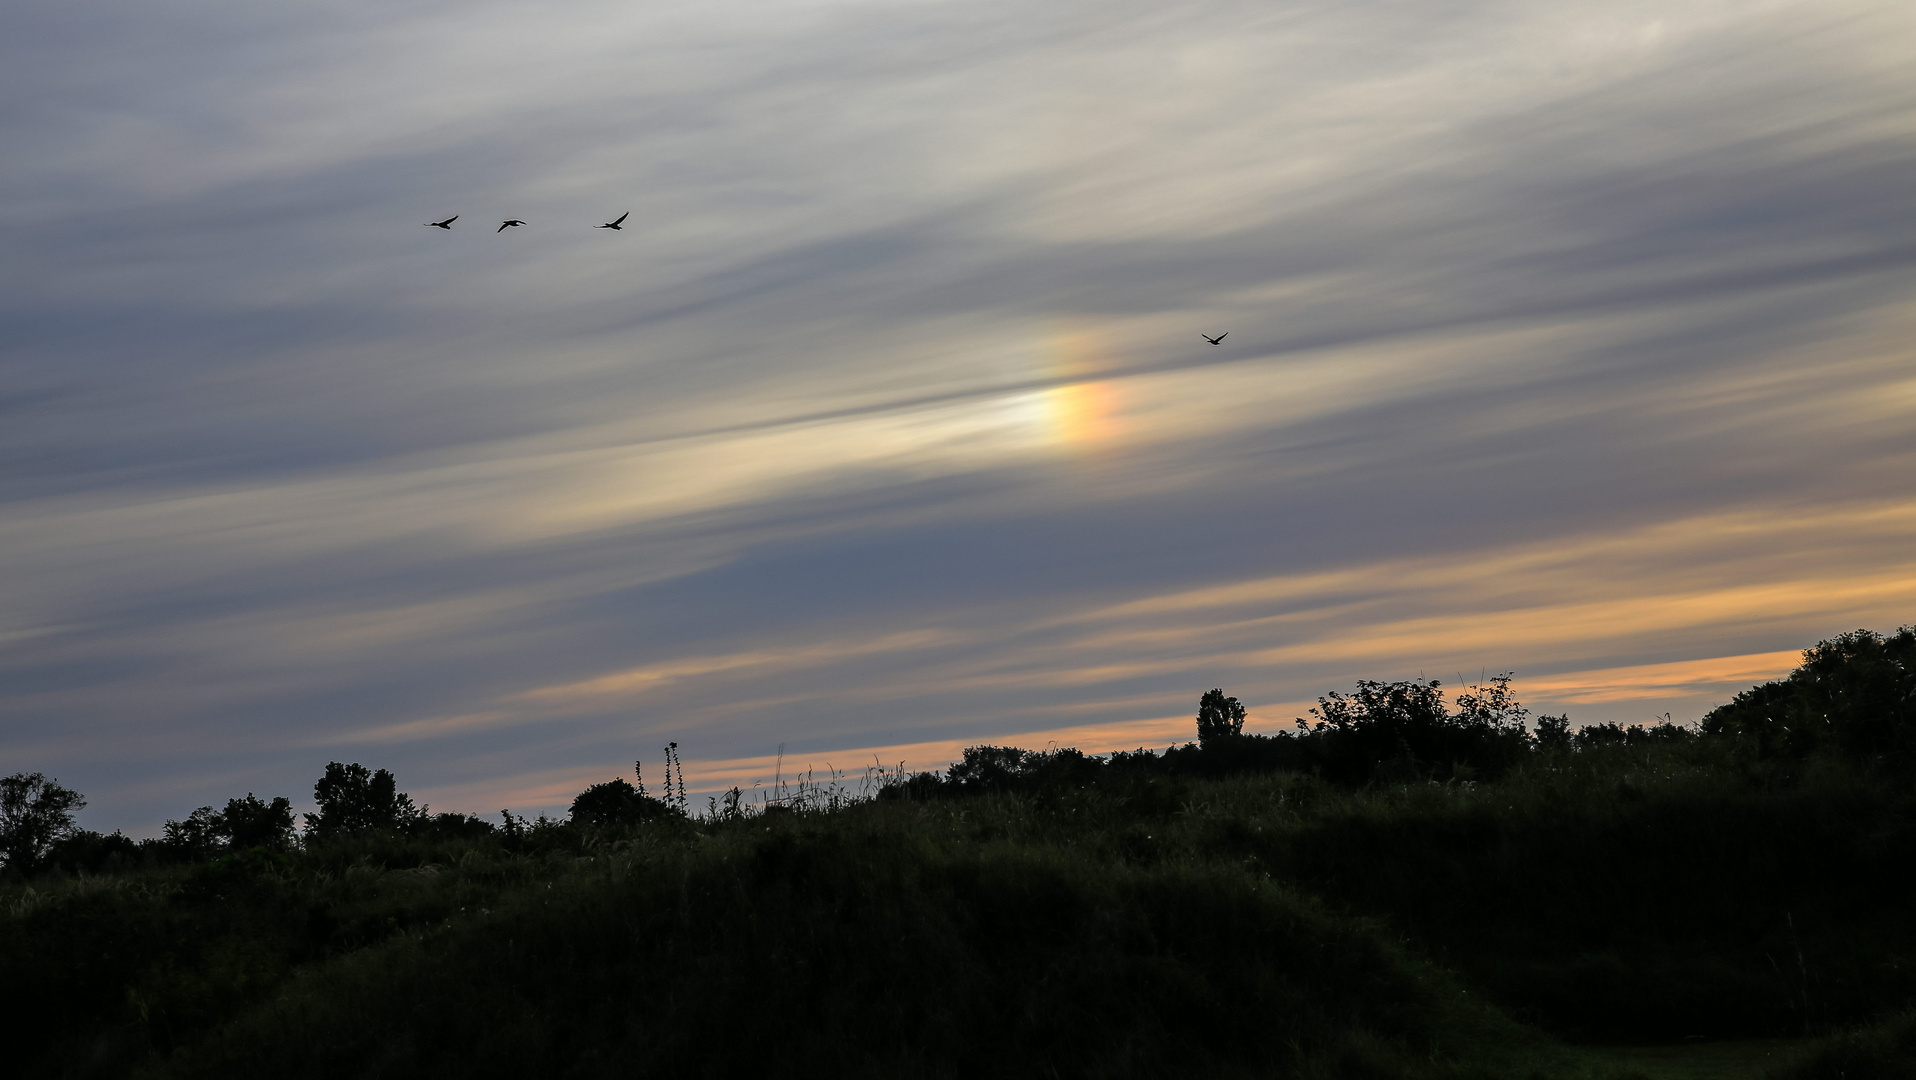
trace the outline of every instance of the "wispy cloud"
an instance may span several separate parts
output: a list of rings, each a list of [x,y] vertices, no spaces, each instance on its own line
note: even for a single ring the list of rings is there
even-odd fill
[[[675,738],[704,777],[744,776],[781,741],[805,756],[889,748],[926,763],[971,739],[1163,738],[1203,688],[1226,684],[1272,725],[1349,679],[1514,668],[1536,698],[1587,719],[1693,715],[1822,634],[1910,621],[1916,250],[1916,11],[1886,0],[1642,3],[1010,3],[586,4],[566,17],[514,3],[273,10],[209,0],[166,8],[26,3],[1,41],[0,312],[10,331],[0,398],[0,747],[88,792],[100,823],[150,823],[246,787],[300,794],[329,754],[368,756],[449,809],[561,805],[567,787]],[[624,233],[588,228],[629,209]]]

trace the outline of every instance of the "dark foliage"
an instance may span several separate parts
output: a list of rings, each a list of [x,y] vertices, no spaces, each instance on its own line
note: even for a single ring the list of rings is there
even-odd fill
[[[227,852],[258,848],[270,851],[287,850],[294,841],[293,816],[290,801],[284,797],[276,797],[268,803],[249,792],[245,798],[230,799],[224,810],[216,811],[210,806],[198,808],[184,819],[164,823],[162,837],[142,843],[143,854],[161,862],[184,863],[204,862]]]
[[[181,821],[168,820],[164,825],[162,836],[154,845],[161,857],[173,862],[200,862],[214,857],[226,848],[229,838],[223,817],[210,806],[198,808]]]
[[[1532,748],[1523,723],[1527,713],[1509,692],[1510,675],[1501,674],[1487,686],[1471,687],[1458,696],[1456,712],[1448,711],[1438,681],[1360,682],[1349,697],[1334,691],[1319,699],[1319,707],[1310,711],[1317,721],[1297,721],[1315,743],[1315,763],[1327,777],[1349,784],[1376,779],[1396,783],[1408,780],[1497,777],[1522,760]]]
[[[1889,636],[1857,629],[1805,651],[1803,664],[1783,680],[1763,684],[1738,694],[1730,703],[1709,713],[1699,725],[1706,734],[1730,737],[1761,757],[1804,757],[1824,749],[1859,758],[1892,758],[1907,762],[1916,755],[1916,627],[1904,627]]]
[[[1821,1041],[1793,1065],[1770,1075],[1775,1080],[1916,1080],[1916,1011],[1905,1011],[1878,1024],[1859,1030],[1844,1032]]]
[[[498,827],[478,816],[456,813],[442,813],[429,815],[422,813],[409,826],[408,832],[412,835],[431,840],[471,840],[487,838],[498,832]]]
[[[1404,810],[1318,816],[1307,826],[1243,846],[1275,872],[1315,893],[1386,918],[1475,980],[1519,1016],[1567,1036],[1586,1039],[1654,1041],[1804,1033],[1859,1018],[1916,994],[1916,832],[1908,824],[1916,805],[1907,793],[1846,778],[1812,780],[1773,773],[1739,779],[1732,761],[1700,771],[1652,750],[1591,750],[1573,775],[1544,775],[1452,796],[1442,787],[1406,792]]]
[[[101,874],[129,870],[141,866],[145,861],[142,845],[120,831],[108,835],[86,830],[76,830],[53,845],[42,864],[44,868],[69,874]]]
[[[1199,745],[1208,748],[1241,736],[1247,709],[1234,697],[1226,697],[1221,689],[1212,689],[1201,696],[1196,721]]]
[[[726,1075],[784,1059],[856,1076],[1263,1075],[1291,1072],[1383,1077],[1444,1074],[1477,1031],[1500,1027],[1439,976],[1417,966],[1361,924],[1329,916],[1280,889],[1231,871],[1103,866],[1080,856],[1020,850],[1009,843],[937,850],[885,826],[845,823],[825,831],[739,832],[709,856],[668,849],[625,873],[522,894],[487,917],[462,920],[444,934],[392,939],[351,968],[334,968],[170,1062],[164,1076],[449,1076]]]
[[[149,842],[66,829],[36,856],[34,880],[8,886],[0,922],[0,1037],[25,1076],[539,1076],[704,1074],[802,1058],[844,1075],[1585,1076],[1505,1016],[1568,1038],[1627,1042],[1826,1033],[1916,1002],[1916,811],[1901,721],[1857,719],[1898,693],[1903,633],[1821,643],[1790,678],[1741,696],[1709,725],[1585,726],[1540,716],[1531,735],[1505,675],[1445,700],[1437,683],[1369,683],[1320,699],[1315,723],[1282,735],[1244,735],[1234,699],[1204,694],[1198,743],[1107,755],[975,746],[944,774],[891,775],[875,802],[783,796],[776,816],[742,810],[737,792],[695,821],[671,747],[666,800],[619,779],[580,792],[567,821],[427,815],[383,771],[329,764],[304,843],[291,837],[287,800],[236,799],[192,813]],[[1905,1018],[1825,1043],[1790,1077],[1907,1077],[1916,1048]],[[1806,701],[1822,709],[1809,737],[1770,726]]]
[[[37,869],[56,844],[75,833],[73,812],[85,806],[85,799],[77,792],[63,787],[39,773],[23,773],[0,778],[0,856],[9,870],[25,874]]]
[[[315,785],[315,798],[321,812],[304,816],[309,837],[324,840],[369,831],[401,829],[415,824],[425,816],[425,809],[415,807],[410,797],[397,791],[395,776],[384,768],[373,772],[356,762],[350,766],[334,762],[328,764],[322,777]]]
[[[1554,716],[1544,715],[1538,717],[1535,725],[1534,738],[1538,749],[1547,752],[1560,752],[1571,749],[1575,746],[1576,733],[1572,729],[1567,715]]]
[[[263,848],[274,851],[285,850],[292,843],[294,835],[294,820],[289,799],[277,796],[269,802],[262,801],[249,791],[245,799],[230,799],[221,815],[222,833],[233,849]]]
[[[1006,747],[980,746],[964,749],[962,760],[949,768],[946,781],[954,791],[971,794],[1017,791],[1055,791],[1080,787],[1098,780],[1104,762],[1072,748],[1038,752]]]
[[[1202,695],[1197,719],[1199,742],[1154,753],[1143,749],[1095,758],[1069,748],[1038,752],[1008,747],[968,747],[942,779],[932,775],[917,776],[885,793],[895,799],[1002,792],[1041,792],[1146,776],[1208,778],[1289,771],[1312,773],[1342,784],[1495,778],[1531,758],[1538,749],[1572,749],[1581,744],[1569,733],[1567,719],[1547,717],[1539,724],[1546,736],[1534,741],[1523,726],[1527,712],[1510,692],[1510,675],[1499,675],[1486,685],[1466,688],[1451,711],[1437,682],[1360,682],[1351,696],[1333,692],[1320,699],[1314,724],[1300,719],[1297,733],[1243,735],[1244,706],[1215,689]]]
[[[1696,741],[1699,733],[1691,728],[1667,722],[1650,725],[1620,725],[1613,722],[1586,725],[1567,737],[1562,744],[1582,750],[1612,747],[1643,748],[1660,744],[1678,744]]]
[[[569,810],[569,818],[574,824],[600,826],[634,824],[680,813],[660,800],[649,797],[620,777],[609,781],[591,786],[576,796]]]

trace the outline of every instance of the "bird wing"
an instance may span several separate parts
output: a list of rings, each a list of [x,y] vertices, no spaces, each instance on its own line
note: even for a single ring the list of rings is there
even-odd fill
[[[458,219],[459,215],[453,215],[440,224],[449,226],[454,221]]]
[[[1226,337],[1228,337],[1228,332],[1219,335],[1214,341],[1220,342]]]
[[[614,225],[620,225],[629,215],[629,211],[628,211],[610,224]]]

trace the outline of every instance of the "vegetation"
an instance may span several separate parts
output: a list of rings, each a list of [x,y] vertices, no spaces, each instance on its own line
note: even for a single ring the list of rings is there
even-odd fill
[[[849,1075],[1496,1077],[1634,1076],[1638,1061],[1585,1046],[1819,1036],[1778,1078],[1916,1076],[1915,786],[1905,712],[1912,631],[1822,642],[1790,678],[1747,692],[1696,726],[1571,727],[1565,717],[1529,718],[1503,676],[1447,700],[1436,682],[1373,683],[1326,696],[1294,733],[1244,735],[1242,705],[1215,689],[1200,700],[1197,744],[1106,755],[974,746],[943,775],[874,769],[862,791],[806,783],[757,812],[736,791],[693,814],[672,746],[661,796],[620,777],[581,791],[565,821],[505,816],[505,825],[414,806],[388,771],[329,763],[303,833],[293,834],[289,801],[250,796],[196,811],[145,842],[73,829],[79,796],[36,774],[9,778],[0,814],[10,878],[0,889],[0,1031],[21,1074],[41,1076],[466,1076],[712,1073],[790,1061]]]
[[[73,812],[86,804],[83,797],[36,772],[17,774],[0,779],[0,854],[8,867],[29,871],[40,866],[54,847],[74,834]]]

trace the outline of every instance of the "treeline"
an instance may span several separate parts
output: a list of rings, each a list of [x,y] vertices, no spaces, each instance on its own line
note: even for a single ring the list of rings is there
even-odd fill
[[[586,788],[558,819],[485,821],[420,806],[388,771],[332,762],[302,823],[286,800],[249,797],[198,810],[121,854],[123,871],[58,873],[86,836],[59,828],[80,797],[41,776],[15,775],[0,790],[14,851],[40,852],[35,879],[0,882],[0,1040],[22,1076],[466,1077],[706,1074],[781,1059],[815,1061],[839,1075],[1217,1076],[1610,1078],[1599,1060],[1552,1038],[1622,1045],[1840,1032],[1916,1003],[1916,799],[1905,709],[1916,631],[1821,642],[1790,677],[1746,693],[1697,724],[1583,727],[1523,712],[1504,677],[1475,688],[1376,682],[1325,697],[1297,729],[1278,735],[1245,734],[1243,706],[1218,689],[1202,696],[1190,745],[1107,755],[980,746],[935,775],[887,770],[859,793],[806,784],[753,808],[738,791],[694,808],[672,746],[663,785],[639,771]],[[1912,1075],[1908,1019],[1833,1042],[1791,1080]]]
[[[1352,694],[1328,693],[1290,733],[1244,733],[1245,706],[1218,688],[1203,694],[1197,717],[1198,740],[1160,752],[1143,750],[1091,756],[1070,748],[1041,751],[991,746],[972,747],[944,774],[920,773],[885,789],[880,797],[926,798],[996,791],[1030,791],[1084,786],[1108,777],[1203,777],[1283,772],[1310,774],[1343,786],[1421,782],[1495,781],[1528,764],[1550,765],[1572,756],[1612,748],[1683,746],[1751,762],[1798,761],[1824,754],[1867,768],[1907,771],[1916,766],[1916,626],[1889,634],[1856,630],[1815,645],[1788,677],[1744,691],[1691,726],[1666,721],[1647,725],[1592,724],[1573,729],[1566,715],[1531,717],[1513,693],[1509,673],[1461,690],[1450,703],[1439,681],[1360,681]]]
[[[1223,777],[1287,772],[1310,775],[1340,786],[1495,781],[1522,767],[1613,747],[1688,746],[1751,761],[1797,760],[1830,754],[1871,769],[1909,770],[1916,761],[1916,626],[1887,635],[1860,629],[1817,644],[1788,677],[1744,691],[1694,724],[1572,726],[1567,715],[1535,717],[1515,698],[1509,672],[1461,689],[1451,701],[1438,680],[1360,681],[1351,693],[1328,692],[1290,732],[1246,734],[1244,704],[1216,688],[1202,695],[1195,720],[1197,740],[1161,751],[1141,749],[1094,756],[1072,748],[1037,751],[998,746],[972,746],[945,773],[886,772],[866,795],[887,800],[942,798],[989,792],[1062,790],[1122,779]],[[79,829],[72,820],[85,798],[36,772],[0,778],[0,855],[11,873],[99,873],[142,866],[196,863],[239,852],[277,853],[375,834],[518,841],[546,829],[618,826],[694,816],[675,742],[666,747],[663,791],[652,795],[636,762],[633,782],[618,778],[590,786],[574,799],[564,820],[528,820],[503,810],[503,825],[464,813],[432,813],[400,791],[391,771],[332,761],[314,786],[316,810],[298,831],[288,798],[262,799],[251,793],[165,823],[161,836],[140,840]],[[842,805],[842,793],[802,787],[796,797],[769,800],[758,809],[774,812]],[[737,818],[752,811],[736,788],[701,811],[713,820]]]
[[[502,810],[503,825],[466,813],[434,813],[400,790],[394,773],[358,764],[329,763],[313,788],[317,812],[303,815],[303,829],[297,829],[289,798],[261,799],[254,794],[228,800],[223,809],[201,806],[182,819],[166,821],[160,836],[136,840],[119,831],[107,834],[77,828],[73,813],[87,805],[84,796],[36,772],[0,778],[0,853],[9,872],[25,875],[49,872],[101,874],[147,867],[194,864],[239,854],[271,856],[295,850],[354,844],[375,835],[430,840],[497,838],[511,843],[563,826],[610,826],[692,816],[675,741],[665,748],[666,786],[659,796],[647,792],[640,763],[635,763],[636,785],[621,778],[592,786],[577,795],[564,821],[530,820]],[[725,803],[733,815],[742,813],[736,794]],[[712,813],[721,813],[714,799]]]
[[[10,871],[26,874],[51,871],[98,874],[144,867],[199,863],[239,852],[282,853],[303,846],[318,846],[371,833],[456,837],[490,836],[498,828],[480,817],[455,813],[433,814],[400,791],[391,771],[332,761],[314,787],[319,813],[304,815],[304,832],[297,831],[289,798],[263,800],[252,793],[228,800],[223,810],[203,805],[183,819],[166,821],[160,836],[134,840],[118,830],[108,835],[75,827],[72,813],[85,805],[84,797],[37,772],[0,778],[0,847]]]

